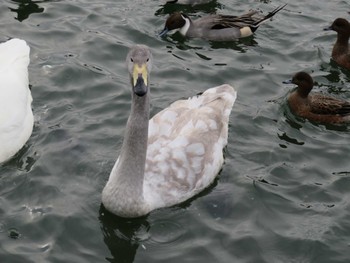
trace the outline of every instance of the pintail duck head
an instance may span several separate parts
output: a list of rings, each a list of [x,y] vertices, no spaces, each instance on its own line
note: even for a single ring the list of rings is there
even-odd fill
[[[163,36],[167,34],[170,31],[174,31],[172,30],[179,31],[182,35],[186,35],[186,33],[188,30],[190,26],[191,21],[189,17],[185,14],[177,12],[168,17],[168,18],[166,21],[165,26],[161,33],[160,32],[159,36]]]

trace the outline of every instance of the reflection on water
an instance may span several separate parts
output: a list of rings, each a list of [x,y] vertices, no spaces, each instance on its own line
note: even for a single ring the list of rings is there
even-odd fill
[[[123,262],[128,263],[134,262],[136,254],[145,251],[149,248],[160,246],[170,248],[182,243],[182,240],[190,226],[184,225],[174,219],[178,215],[183,213],[191,204],[196,199],[207,195],[217,187],[219,175],[209,187],[195,196],[184,202],[175,206],[168,208],[159,209],[145,216],[130,219],[120,217],[111,213],[104,208],[103,204],[100,205],[99,216],[100,225],[103,235],[104,242],[107,246],[113,258],[106,258],[110,262],[116,263]],[[216,209],[214,213],[219,213]]]
[[[245,53],[248,51],[248,47],[253,47],[259,45],[257,44],[259,43],[254,40],[255,36],[253,35],[248,37],[240,39],[239,39],[236,41],[225,42],[219,41],[210,41],[211,48],[216,49],[232,49],[240,52],[241,53]]]
[[[175,12],[182,12],[186,14],[190,14],[198,12],[204,12],[210,14],[216,13],[217,10],[223,8],[223,5],[217,2],[219,1],[215,0],[213,1],[208,2],[210,3],[195,6],[185,5],[175,4],[171,3],[167,3],[159,8],[155,13],[156,16],[161,16],[167,14],[171,14]],[[162,3],[161,1],[158,2]]]
[[[105,243],[108,247],[113,257],[114,258],[106,258],[110,262],[121,262],[122,258],[124,263],[133,262],[138,248],[141,242],[147,240],[148,236],[149,224],[147,220],[147,216],[135,219],[127,219],[119,217],[110,213],[101,205],[99,215],[99,219],[100,221]]]
[[[160,1],[92,0],[59,1],[5,0],[0,7],[1,35],[25,39],[31,47],[30,80],[32,86],[33,108],[36,118],[33,134],[25,147],[10,160],[0,165],[0,262],[72,262],[77,263],[84,262],[219,262],[349,262],[349,225],[350,207],[349,126],[332,127],[312,123],[295,116],[289,110],[286,99],[293,86],[285,86],[281,82],[301,70],[311,73],[317,82],[315,90],[346,99],[350,98],[350,72],[339,67],[330,57],[336,36],[323,33],[322,28],[336,17],[349,15],[343,10],[350,10],[349,1],[299,1],[288,5],[272,22],[263,26],[251,37],[228,43],[209,42],[201,39],[187,39],[177,34],[161,38],[155,33],[161,31],[168,14],[176,10],[183,10],[194,17],[212,13],[241,14],[242,10],[257,9],[270,10],[281,1],[243,1],[217,0],[208,5],[199,6],[161,5]],[[221,83],[229,83],[237,88],[238,97],[230,119],[229,138],[222,172],[211,186],[194,198],[178,206],[155,211],[143,218],[128,220],[112,215],[101,207],[101,193],[118,153],[130,107],[129,79],[125,72],[125,54],[128,46],[141,42],[153,47],[155,61],[152,101],[153,112],[159,111],[178,98],[184,98]]]
[[[166,35],[161,38],[169,44],[169,49],[173,49],[174,47],[178,50],[203,50],[203,44],[205,45],[208,41],[210,48],[215,49],[230,49],[235,50],[241,53],[245,53],[248,51],[248,47],[253,47],[259,45],[254,39],[254,35],[246,38],[240,39],[236,41],[229,41],[225,42],[221,41],[209,41],[202,39],[197,38],[193,39],[187,38],[183,36],[178,32]],[[208,57],[209,53],[205,49],[206,55],[199,56],[206,60],[212,59]]]
[[[26,0],[12,0],[13,2],[18,3],[18,8],[9,8],[11,11],[17,13],[17,17],[16,19],[21,22],[29,17],[30,14],[36,13],[40,13],[44,12],[44,8],[40,7],[37,3],[38,3],[38,1]],[[39,3],[43,2],[44,1],[40,1]]]

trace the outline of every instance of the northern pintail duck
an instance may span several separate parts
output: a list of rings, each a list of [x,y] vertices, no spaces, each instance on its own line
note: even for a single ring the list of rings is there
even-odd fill
[[[350,70],[350,49],[349,45],[350,31],[350,24],[346,19],[342,18],[337,18],[332,24],[331,26],[325,29],[326,30],[332,30],[337,32],[337,40],[334,45],[332,52],[332,58],[340,65]]]
[[[258,15],[259,11],[251,11],[241,16],[217,15],[209,15],[192,21],[186,14],[180,13],[174,13],[167,19],[163,31],[158,35],[162,36],[173,30],[178,31],[184,36],[192,38],[201,38],[216,41],[230,41],[245,37],[252,35],[263,22],[272,17],[286,6],[286,3],[285,5],[278,7],[274,10],[265,16]]]
[[[193,5],[191,6],[205,4],[212,2],[214,0],[165,0],[166,3],[170,3],[186,5]]]
[[[16,39],[12,39],[4,43],[0,44],[0,162],[4,162],[17,153],[24,145],[29,138],[32,132],[34,119],[31,107],[32,99],[31,93],[29,89],[28,76],[28,67],[30,59],[29,57],[30,49],[24,40]]]
[[[288,84],[292,83],[297,85],[297,89],[290,93],[288,97],[288,104],[293,113],[299,116],[310,120],[315,122],[322,123],[336,124],[339,123],[350,123],[350,102],[321,94],[322,93],[310,93],[313,87],[313,80],[311,76],[307,73],[303,72],[297,72],[291,80],[284,81],[283,83]]]
[[[102,202],[107,210],[119,216],[132,218],[144,215],[157,208],[172,206],[182,202],[192,197],[210,185],[218,174],[223,163],[223,149],[227,143],[229,116],[236,98],[236,92],[233,87],[227,84],[208,89],[201,95],[184,100],[178,100],[149,120],[150,108],[150,91],[149,78],[152,62],[152,55],[150,49],[143,45],[136,45],[129,51],[126,61],[131,80],[131,111],[126,126],[124,139],[119,156],[111,172],[107,183],[102,193]]]

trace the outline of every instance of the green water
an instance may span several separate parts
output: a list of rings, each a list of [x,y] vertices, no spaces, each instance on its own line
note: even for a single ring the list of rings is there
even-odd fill
[[[335,33],[321,30],[338,17],[350,18],[348,1],[293,1],[271,21],[262,25],[252,37],[232,43],[218,43],[201,40],[186,40],[177,35],[160,38],[156,35],[162,30],[167,14],[179,9],[195,17],[213,12],[238,15],[252,8],[267,12],[284,3],[280,1],[235,1],[223,0],[199,7],[164,6],[158,1],[137,0],[133,1],[59,0],[54,1],[4,0],[0,6],[0,40],[4,41],[11,37],[25,38],[31,48],[31,62],[29,69],[35,119],[34,131],[26,146],[13,158],[0,166],[0,262],[12,263],[25,262],[226,262],[350,262],[350,163],[349,126],[337,127],[318,125],[297,118],[289,112],[285,102],[286,96],[293,87],[281,83],[301,69],[311,73],[317,83],[316,90],[350,100],[350,72],[342,69],[329,60],[335,37]],[[128,47],[136,43],[141,43],[151,46],[155,62],[151,77],[152,101],[152,115],[178,99],[191,96],[208,88],[224,83],[232,84],[238,91],[238,97],[230,118],[228,146],[225,150],[225,163],[219,177],[214,184],[198,196],[178,206],[155,211],[142,219],[128,220],[119,218],[106,212],[101,206],[101,192],[117,157],[130,107],[129,79],[124,63]]]

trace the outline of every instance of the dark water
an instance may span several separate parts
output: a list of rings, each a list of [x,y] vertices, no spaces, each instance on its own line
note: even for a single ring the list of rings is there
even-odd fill
[[[291,77],[294,72],[302,70],[312,73],[318,85],[315,89],[350,100],[350,72],[342,69],[329,60],[336,33],[322,31],[337,17],[349,18],[350,5],[348,1],[293,1],[271,21],[261,26],[253,37],[232,43],[212,43],[201,40],[185,40],[176,34],[163,39],[157,37],[168,13],[181,9],[196,16],[212,12],[239,14],[251,8],[258,8],[266,12],[283,3],[279,1],[236,1],[222,0],[197,8],[161,5],[158,1],[137,0],[133,1],[91,0],[57,1],[3,0],[0,6],[0,40],[16,37],[25,39],[31,47],[30,81],[34,102],[35,126],[32,136],[24,148],[13,158],[0,166],[0,262],[256,262],[350,262],[350,132],[347,126],[337,127],[318,125],[296,118],[286,108],[285,99],[292,86],[283,85],[282,81]],[[195,198],[176,207],[155,211],[146,217],[135,220],[119,219],[101,208],[101,192],[117,156],[130,106],[129,81],[124,63],[128,46],[140,42],[152,47],[155,60],[152,76],[152,114],[158,112],[176,99],[193,95],[210,87],[225,83],[235,86],[239,93],[230,120],[229,144],[225,150],[225,163],[219,177],[211,187]]]

